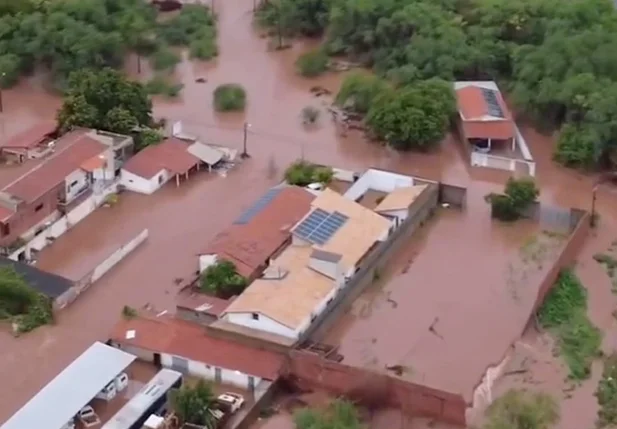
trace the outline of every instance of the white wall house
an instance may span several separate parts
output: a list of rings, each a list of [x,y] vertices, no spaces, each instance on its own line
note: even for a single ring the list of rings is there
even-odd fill
[[[121,169],[120,184],[132,191],[144,194],[152,194],[170,180],[173,176],[166,169],[162,169],[156,173],[151,177],[146,177],[134,173],[124,168]]]
[[[376,169],[369,169],[345,192],[344,197],[356,201],[370,189],[381,192],[388,193],[393,192],[396,188],[414,186],[414,181],[413,177]]]

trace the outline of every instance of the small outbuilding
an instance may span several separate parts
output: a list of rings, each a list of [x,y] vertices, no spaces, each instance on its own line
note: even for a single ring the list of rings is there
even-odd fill
[[[145,194],[151,194],[175,177],[177,187],[180,183],[180,179],[183,175],[188,180],[190,171],[199,169],[200,159],[188,151],[189,144],[177,138],[166,138],[163,142],[145,148],[129,159],[123,166],[121,172],[121,183],[126,189]]]

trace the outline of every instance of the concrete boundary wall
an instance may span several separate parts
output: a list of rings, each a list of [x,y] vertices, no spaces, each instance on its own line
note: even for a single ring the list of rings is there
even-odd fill
[[[466,426],[466,402],[462,396],[424,386],[365,369],[353,367],[325,359],[311,352],[299,350],[294,350],[289,353],[289,358],[282,375],[304,387],[324,389],[332,394],[343,395],[360,404],[372,401],[372,406],[379,408],[397,408],[409,416],[420,417],[425,417],[460,426]]]
[[[69,293],[64,295],[62,301],[55,300],[54,310],[59,310],[65,307],[71,303],[82,293],[131,253],[148,238],[149,233],[147,229],[143,229],[139,234],[117,249],[101,262],[96,267],[74,284]]]

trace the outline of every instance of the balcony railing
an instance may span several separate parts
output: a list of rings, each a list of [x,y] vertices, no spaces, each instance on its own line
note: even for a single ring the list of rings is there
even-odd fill
[[[75,194],[69,199],[65,198],[67,196],[58,198],[58,206],[63,207],[65,207],[73,202],[82,196],[92,191],[93,188],[91,183],[87,184],[83,187]]]

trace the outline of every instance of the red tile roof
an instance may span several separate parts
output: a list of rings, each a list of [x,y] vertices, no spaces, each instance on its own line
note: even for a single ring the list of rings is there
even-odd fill
[[[146,147],[127,161],[122,168],[127,171],[143,178],[150,179],[165,168],[173,174],[183,174],[200,163],[200,159],[187,152],[188,144],[176,138],[171,137],[158,144]]]
[[[61,137],[62,143],[58,142],[59,149],[43,162],[7,186],[2,190],[25,201],[31,201],[35,200],[63,182],[70,173],[78,169],[83,162],[104,152],[109,147],[86,135],[90,130],[81,129],[70,132]]]
[[[497,100],[504,114],[505,119],[494,119],[494,117],[490,117],[488,107],[483,95],[481,86],[470,85],[456,90],[457,96],[458,109],[462,117],[462,121],[463,131],[466,138],[488,138],[502,140],[513,138],[515,134],[515,129],[511,114],[500,92],[496,90]]]
[[[55,132],[57,128],[57,125],[55,121],[43,121],[13,136],[0,144],[1,147],[30,149],[38,145],[47,137]]]
[[[266,205],[244,224],[234,223],[220,233],[199,254],[214,254],[235,264],[239,274],[248,278],[252,278],[256,272],[290,237],[290,229],[296,223],[310,210],[314,195],[302,188],[294,186],[290,186],[281,189],[279,193]]]
[[[111,340],[122,345],[129,345],[154,352],[169,354],[204,363],[209,365],[226,369],[239,371],[245,374],[273,380],[277,378],[283,364],[284,356],[276,352],[259,349],[235,342],[209,336],[204,328],[198,325],[167,316],[157,317],[140,316],[130,319],[123,319],[115,327],[110,337]],[[126,339],[126,333],[130,330],[135,331],[135,337],[131,339]]]

